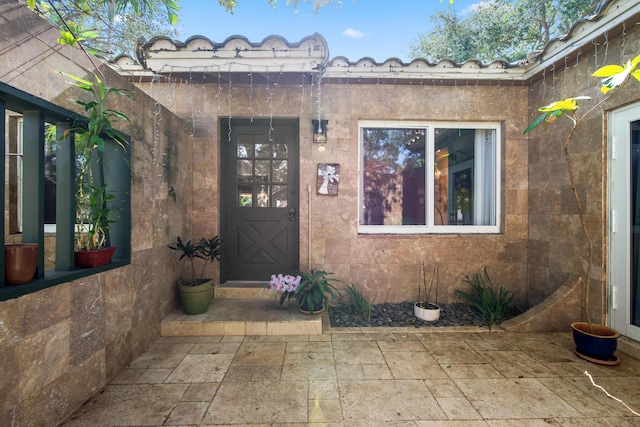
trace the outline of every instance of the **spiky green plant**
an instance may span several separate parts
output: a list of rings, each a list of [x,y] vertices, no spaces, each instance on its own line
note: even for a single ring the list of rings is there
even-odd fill
[[[484,275],[478,273],[472,278],[466,275],[464,281],[468,283],[472,289],[471,293],[460,290],[455,290],[456,299],[461,300],[478,309],[482,314],[488,325],[490,331],[495,321],[504,315],[507,311],[512,302],[514,297],[513,293],[505,289],[501,286],[496,290],[492,282],[485,266],[484,269]]]
[[[368,322],[370,321],[372,314],[372,309],[375,299],[375,295],[370,302],[362,292],[356,289],[354,284],[350,283],[345,289],[350,299],[349,303],[357,313],[361,314],[366,320]]]

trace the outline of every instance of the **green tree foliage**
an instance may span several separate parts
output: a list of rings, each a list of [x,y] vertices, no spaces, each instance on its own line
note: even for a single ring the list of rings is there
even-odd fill
[[[502,59],[512,62],[524,59],[528,54],[540,49],[551,39],[564,35],[577,20],[589,15],[603,4],[602,0],[494,0],[480,2],[468,13],[463,16],[453,6],[438,12],[429,18],[434,27],[428,32],[419,35],[417,40],[411,47],[410,55],[412,59],[423,58],[433,62],[446,58],[460,63],[470,59],[478,59],[484,62]]]
[[[103,0],[40,0],[35,3],[36,10],[55,23],[60,29],[60,43],[74,45],[79,43],[92,52],[110,59],[122,53],[131,54],[136,40],[140,37],[150,38],[154,36],[164,35],[172,38],[177,36],[177,28],[173,25],[177,22],[177,3],[172,0],[129,1],[115,2]]]

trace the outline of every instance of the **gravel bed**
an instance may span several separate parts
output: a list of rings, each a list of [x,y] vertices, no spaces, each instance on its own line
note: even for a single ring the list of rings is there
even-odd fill
[[[435,322],[426,322],[415,317],[414,313],[413,302],[406,301],[401,303],[387,303],[377,304],[373,306],[371,318],[369,322],[349,305],[341,305],[329,308],[329,316],[332,327],[392,327],[413,326],[417,328],[426,327],[459,326],[486,326],[487,324],[478,310],[472,306],[462,303],[440,304],[441,312],[439,320]],[[520,313],[513,309],[509,315],[495,322],[497,324]]]

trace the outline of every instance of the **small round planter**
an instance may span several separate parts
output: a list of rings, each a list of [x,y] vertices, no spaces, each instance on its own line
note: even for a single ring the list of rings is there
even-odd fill
[[[36,243],[20,243],[16,244],[5,244],[5,281],[7,285],[18,285],[28,283],[33,279],[37,269],[39,254],[39,245]]]
[[[431,303],[417,302],[414,305],[414,315],[419,319],[429,322],[433,322],[438,320],[440,316],[440,306]]]
[[[621,335],[615,330],[602,325],[592,324],[593,332],[590,331],[588,322],[573,322],[571,326],[573,333],[574,342],[576,346],[575,351],[578,356],[584,359],[598,364],[609,365],[615,365],[619,363],[619,359],[614,354],[617,348],[617,338]]]
[[[195,286],[185,285],[182,283],[178,283],[179,294],[180,300],[183,310],[186,314],[193,315],[202,314],[206,313],[212,299],[213,293],[213,280],[209,280]]]
[[[301,304],[298,306],[300,312],[306,315],[315,315],[320,314],[324,311],[324,307],[322,303],[314,305],[314,306],[311,310],[305,303]]]

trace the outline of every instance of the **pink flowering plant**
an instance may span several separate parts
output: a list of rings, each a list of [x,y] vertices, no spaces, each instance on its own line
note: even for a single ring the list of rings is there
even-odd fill
[[[302,277],[298,275],[298,276],[287,275],[279,274],[277,275],[273,274],[269,283],[269,290],[276,291],[276,299],[277,297],[277,292],[281,292],[280,299],[280,306],[285,302],[284,301],[295,297],[295,292],[300,284]]]

